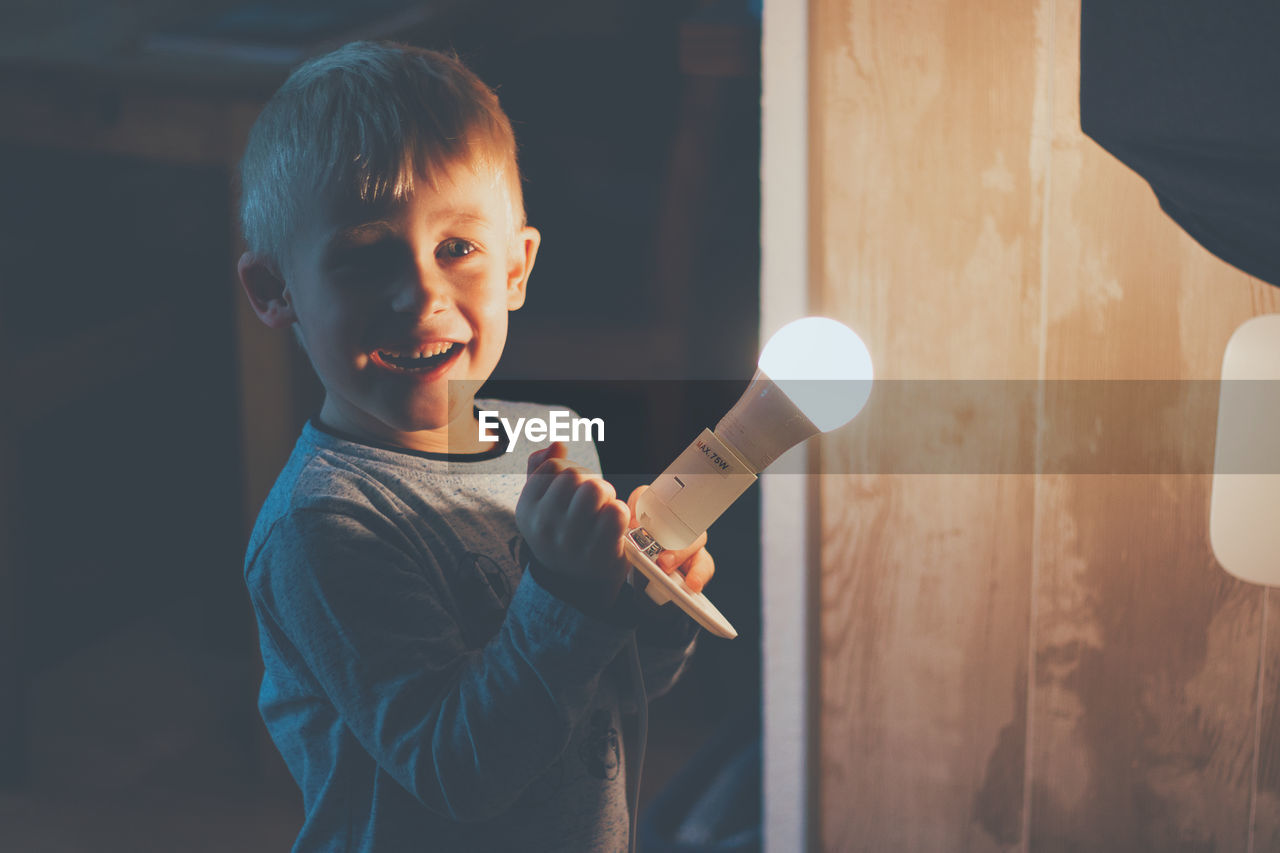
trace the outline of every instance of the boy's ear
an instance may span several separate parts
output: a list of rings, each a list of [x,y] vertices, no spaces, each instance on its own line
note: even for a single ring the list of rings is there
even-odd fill
[[[534,228],[526,226],[517,232],[508,274],[508,310],[517,310],[524,304],[527,282],[533,267],[540,244],[540,232]]]
[[[283,278],[274,263],[259,255],[247,252],[240,257],[237,268],[239,279],[255,312],[262,322],[273,329],[287,328],[296,318]]]

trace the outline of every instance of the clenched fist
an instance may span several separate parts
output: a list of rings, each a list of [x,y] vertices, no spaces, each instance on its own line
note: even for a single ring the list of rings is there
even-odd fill
[[[516,506],[516,526],[541,565],[579,589],[578,601],[595,606],[606,606],[616,598],[629,568],[623,552],[622,539],[632,516],[627,504],[618,499],[613,486],[599,476],[567,460],[564,445],[556,442],[529,455],[527,481]]]
[[[528,479],[517,504],[516,519],[518,529],[540,563],[561,581],[556,592],[584,609],[606,607],[616,598],[630,568],[623,553],[622,537],[627,529],[636,526],[636,502],[646,486],[637,487],[626,504],[617,498],[614,487],[604,479],[568,461],[563,445],[557,442],[529,456]],[[686,548],[663,552],[656,562],[668,574],[679,571],[692,591],[701,591],[714,574],[716,564],[705,546],[707,540],[705,532]]]

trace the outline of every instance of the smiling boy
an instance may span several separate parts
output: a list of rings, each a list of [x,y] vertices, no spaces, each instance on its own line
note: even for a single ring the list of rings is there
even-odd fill
[[[539,243],[539,232],[517,221],[509,189],[487,155],[469,162],[462,160],[436,165],[426,186],[409,190],[405,199],[385,198],[374,201],[319,199],[300,225],[290,263],[293,282],[288,299],[266,299],[259,314],[271,326],[293,324],[326,391],[320,421],[338,432],[375,438],[426,452],[481,451],[476,420],[465,396],[466,386],[473,391],[494,371],[505,342],[508,312],[520,308]],[[241,260],[242,277],[268,276],[267,286],[255,288],[250,293],[276,293],[270,271],[251,253]],[[403,286],[405,277],[416,277],[416,286]]]
[[[620,713],[671,687],[691,653],[696,629],[676,608],[657,609],[628,587],[620,539],[634,512],[601,477],[592,441],[539,444],[526,460],[480,438],[475,391],[492,374],[505,344],[508,312],[521,308],[541,238],[524,220],[513,134],[494,94],[454,58],[410,47],[365,42],[347,46],[298,68],[263,110],[251,133],[241,168],[245,252],[238,273],[254,310],[269,327],[293,330],[325,389],[321,411],[307,425],[262,509],[249,544],[244,574],[258,622],[264,672],[258,707],[302,794],[306,815],[295,850],[625,850],[635,804],[628,805],[628,757]],[[709,580],[715,566],[701,539],[670,560],[696,589]],[[483,406],[511,419],[548,417],[545,406],[485,399]]]

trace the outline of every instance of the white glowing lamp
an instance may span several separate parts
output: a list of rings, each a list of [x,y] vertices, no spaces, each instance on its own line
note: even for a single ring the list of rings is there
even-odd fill
[[[734,638],[737,632],[703,594],[690,591],[679,572],[668,575],[653,562],[661,551],[689,546],[756,480],[758,474],[790,448],[816,434],[836,429],[856,417],[870,395],[873,372],[868,349],[854,332],[830,318],[810,317],[788,323],[771,337],[759,358],[759,367],[744,394],[713,430],[707,428],[641,495],[636,508],[639,524],[623,540],[628,559],[648,580],[646,591],[660,605],[673,600],[707,630],[721,637]]]

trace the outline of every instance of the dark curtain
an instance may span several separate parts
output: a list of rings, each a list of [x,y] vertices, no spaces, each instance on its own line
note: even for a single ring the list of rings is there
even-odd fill
[[[1080,112],[1083,131],[1149,182],[1163,210],[1209,251],[1251,275],[1280,287],[1280,0],[1082,0]]]

